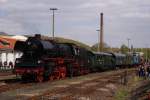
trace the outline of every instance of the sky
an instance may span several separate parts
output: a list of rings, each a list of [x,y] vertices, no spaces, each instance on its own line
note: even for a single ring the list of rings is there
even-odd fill
[[[0,32],[5,32],[11,34],[17,35],[28,34],[39,34],[39,33],[43,35],[52,36],[52,13],[49,9],[54,7],[59,9],[55,13],[55,36],[67,38],[75,40],[82,42],[91,46],[96,43],[97,43],[98,39],[98,32],[95,30],[99,29],[100,17],[100,13],[103,12],[104,14],[104,40],[109,46],[114,47],[119,47],[123,44],[128,44],[127,38],[130,38],[130,46],[131,44],[135,47],[150,47],[150,39],[149,41],[150,33],[150,0],[0,0]]]

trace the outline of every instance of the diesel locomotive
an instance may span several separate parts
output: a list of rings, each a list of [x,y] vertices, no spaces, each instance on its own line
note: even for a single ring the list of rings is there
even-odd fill
[[[15,50],[18,51],[16,50],[23,52],[23,54],[21,58],[16,59],[14,73],[21,76],[23,80],[29,79],[31,78],[39,82],[42,82],[43,80],[47,80],[62,79],[68,76],[68,77],[72,77],[74,76],[87,74],[91,72],[96,72],[106,70],[116,69],[116,67],[120,67],[132,65],[139,65],[140,63],[140,59],[139,55],[129,55],[113,53],[95,52],[91,51],[76,45],[77,44],[69,43],[59,43],[53,40],[47,40],[41,39],[41,35],[35,35],[34,37],[30,37],[24,42],[20,42],[18,41],[15,46]]]

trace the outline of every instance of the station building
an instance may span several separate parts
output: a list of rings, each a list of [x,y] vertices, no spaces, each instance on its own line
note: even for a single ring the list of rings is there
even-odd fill
[[[5,69],[3,70],[7,69],[5,70],[9,69],[13,69],[14,67],[15,62],[16,58],[19,58],[22,54],[22,52],[16,51],[14,49],[15,43],[18,41],[24,41],[28,38],[24,36],[0,36],[0,69]]]

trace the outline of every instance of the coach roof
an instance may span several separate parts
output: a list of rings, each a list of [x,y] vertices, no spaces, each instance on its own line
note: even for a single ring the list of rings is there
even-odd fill
[[[92,52],[97,55],[101,55],[112,56],[112,54],[111,53],[101,52]]]
[[[112,53],[114,56],[119,57],[125,57],[126,55],[125,54],[117,53]]]

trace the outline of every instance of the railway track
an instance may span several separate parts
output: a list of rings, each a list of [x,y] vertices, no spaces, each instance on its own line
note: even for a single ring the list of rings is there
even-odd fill
[[[131,92],[132,96],[131,94],[131,100],[149,100],[150,98],[150,81],[148,80],[143,80],[142,84],[138,84],[140,85],[138,86],[132,91]]]
[[[26,83],[28,82],[22,82],[20,78],[15,78],[11,79],[8,79],[4,80],[6,79],[0,80],[0,85],[1,83],[0,88],[0,93],[12,90],[17,89],[24,87],[26,87],[34,85],[35,83],[30,82]]]
[[[6,99],[6,98],[14,100],[17,98],[21,98],[20,99],[23,97],[26,99],[36,99],[53,98],[57,98],[63,100],[63,99],[66,100],[67,98],[71,99],[84,96],[89,97],[92,91],[93,91],[94,94],[96,98],[96,96],[99,92],[96,91],[99,91],[106,85],[111,86],[111,82],[112,83],[115,83],[113,82],[120,84],[121,80],[121,78],[124,74],[123,72],[126,70],[128,70],[128,74],[132,73],[136,70],[134,69],[120,69],[122,70],[117,70],[104,72],[100,73],[94,73],[83,76],[75,77],[71,79],[67,78],[63,80],[57,80],[40,83],[28,82],[30,83],[24,83],[19,79],[9,79],[1,81],[0,82],[3,82],[4,84],[0,86],[0,95],[1,97]],[[99,90],[95,89],[98,87]],[[19,91],[19,93],[17,92],[15,91]],[[106,83],[110,83],[110,84],[108,84]],[[8,96],[11,95],[11,97]],[[13,93],[13,97],[12,95]]]
[[[109,96],[108,99],[112,99],[112,98],[115,93],[115,91],[116,87],[112,84],[124,84],[124,82],[122,82],[122,79],[125,74],[126,73],[122,70],[121,70],[112,75],[113,74],[105,74],[105,76],[101,75],[103,76],[96,78],[92,80],[88,80],[80,83],[76,82],[77,83],[72,83],[68,86],[66,85],[62,85],[58,86],[54,89],[46,92],[39,96],[34,96],[29,99],[36,100],[41,100],[39,99],[48,100],[46,99],[55,100],[76,100],[80,99],[87,100],[99,100],[101,98],[102,100],[106,98],[103,98],[106,94],[103,93],[107,92]],[[130,75],[136,70],[130,70],[129,72],[128,70],[128,75]],[[108,91],[111,92],[109,95]]]

